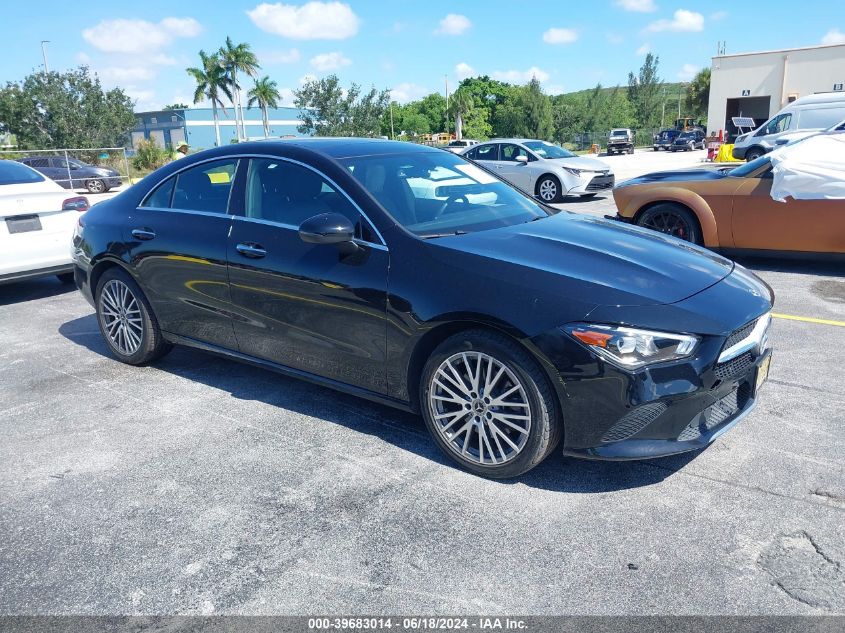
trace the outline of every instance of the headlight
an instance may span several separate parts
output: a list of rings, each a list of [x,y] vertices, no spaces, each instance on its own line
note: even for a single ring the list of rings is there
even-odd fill
[[[579,177],[583,170],[567,167],[564,166],[563,168],[566,172]]]
[[[691,356],[700,340],[697,336],[602,325],[576,323],[564,327],[565,331],[604,359],[615,365],[624,369],[636,369],[647,365],[681,359]]]

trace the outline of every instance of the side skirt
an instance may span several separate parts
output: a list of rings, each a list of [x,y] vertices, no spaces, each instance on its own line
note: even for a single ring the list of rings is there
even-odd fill
[[[162,331],[164,338],[174,344],[197,349],[234,360],[279,373],[286,376],[303,380],[318,385],[408,412],[416,413],[409,402],[396,399],[345,383],[248,355],[225,348],[187,337]]]

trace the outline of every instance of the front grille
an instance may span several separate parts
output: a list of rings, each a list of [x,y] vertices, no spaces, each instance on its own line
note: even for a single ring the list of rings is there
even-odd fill
[[[601,442],[612,442],[624,440],[639,432],[663,413],[667,409],[667,405],[662,402],[654,402],[636,408],[629,412],[624,416],[612,427],[608,430],[602,438]]]
[[[749,336],[757,323],[757,319],[756,319],[738,329],[729,335],[723,347],[722,351],[726,350]]]
[[[716,377],[720,380],[725,380],[732,377],[738,376],[744,373],[754,365],[753,353],[749,351],[726,362],[716,365],[714,372]]]
[[[610,189],[612,189],[615,183],[615,177],[612,175],[601,175],[593,178],[587,186],[586,191],[600,191]]]

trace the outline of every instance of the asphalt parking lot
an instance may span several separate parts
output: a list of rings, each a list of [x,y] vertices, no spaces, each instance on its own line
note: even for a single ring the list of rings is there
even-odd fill
[[[845,345],[845,280],[840,269],[818,264],[743,260],[775,289],[774,361],[756,411],[703,452],[652,461],[620,463],[584,462],[555,455],[517,481],[488,481],[460,471],[438,453],[420,418],[278,375],[180,348],[153,366],[135,369],[110,358],[90,307],[76,291],[50,278],[0,288],[0,614],[281,614],[336,613],[659,614],[845,614],[845,399],[840,351]],[[609,197],[563,204],[565,208],[599,214],[613,212]]]

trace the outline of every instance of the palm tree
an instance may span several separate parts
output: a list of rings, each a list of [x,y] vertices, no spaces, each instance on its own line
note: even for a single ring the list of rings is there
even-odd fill
[[[281,95],[277,88],[277,82],[270,80],[269,76],[265,76],[255,81],[255,85],[248,93],[248,107],[252,107],[256,103],[261,107],[262,115],[265,139],[269,136],[270,129],[269,125],[268,108],[276,108]]]
[[[207,98],[212,104],[215,131],[216,147],[221,145],[218,112],[218,104],[222,110],[226,111],[220,95],[226,96],[231,101],[232,97],[225,70],[221,65],[217,54],[208,55],[201,49],[199,53],[202,66],[186,68],[186,72],[193,77],[197,84],[194,95],[194,104],[198,103]]]
[[[474,103],[472,95],[464,88],[460,88],[451,95],[449,102],[450,108],[454,114],[455,118],[455,132],[457,140],[462,140],[462,135],[463,117],[472,110]]]
[[[246,138],[246,131],[240,93],[240,86],[238,82],[238,73],[242,72],[255,78],[260,67],[256,56],[247,42],[234,45],[230,37],[227,37],[225,45],[219,49],[218,55],[222,66],[226,70],[235,98],[234,102],[236,118],[236,129],[238,129],[238,139]],[[240,121],[240,129],[238,126]]]

